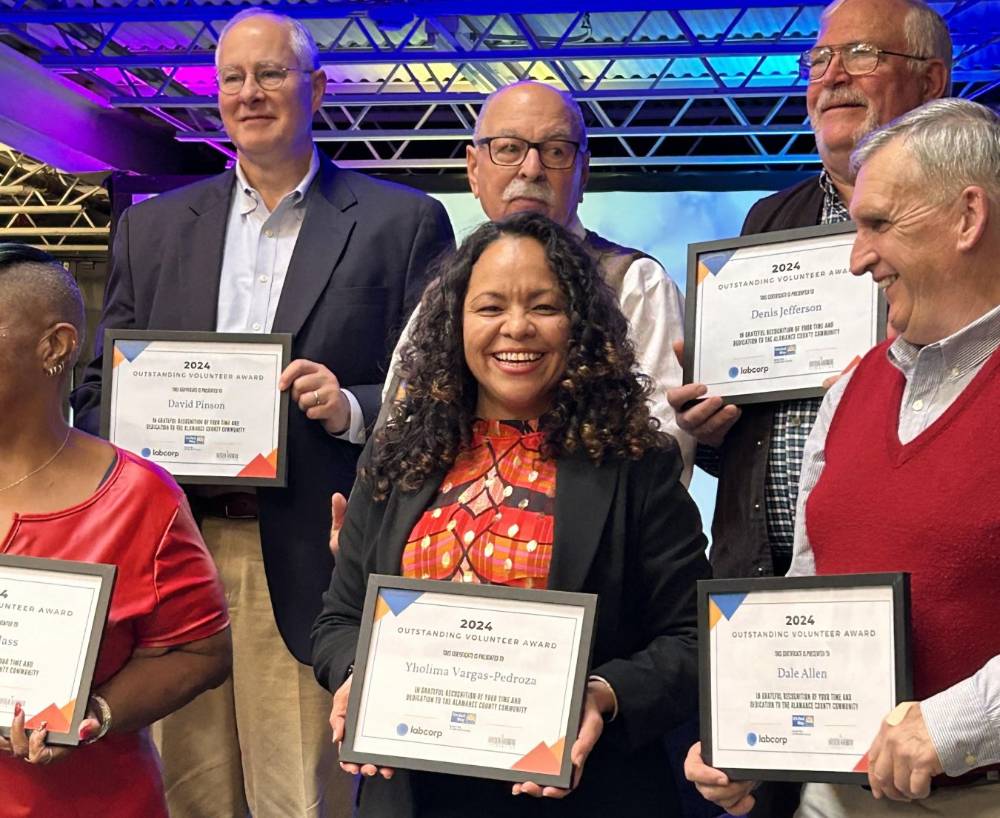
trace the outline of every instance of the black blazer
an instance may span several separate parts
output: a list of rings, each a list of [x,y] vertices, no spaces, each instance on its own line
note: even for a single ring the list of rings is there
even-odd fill
[[[691,718],[698,707],[695,582],[710,575],[698,510],[680,481],[681,461],[677,449],[649,451],[640,461],[610,461],[597,468],[583,457],[567,457],[558,461],[555,506],[555,538],[548,588],[599,594],[592,672],[605,677],[616,691],[620,708],[617,720],[607,725],[584,769],[579,789],[562,802],[510,796],[510,784],[424,773],[398,771],[392,780],[365,779],[360,797],[361,818],[425,818],[429,816],[577,816],[604,815],[667,816],[676,814],[676,792],[661,739],[667,730]],[[406,539],[445,476],[438,473],[413,494],[394,491],[385,502],[374,502],[362,480],[355,485],[340,538],[341,552],[323,610],[314,627],[313,664],[318,681],[332,691],[340,686],[354,657],[368,574],[398,574]]]
[[[320,171],[307,193],[306,214],[290,261],[272,329],[293,334],[292,356],[325,364],[358,399],[368,424],[374,421],[389,353],[411,307],[422,290],[429,261],[453,244],[453,233],[444,208],[434,199],[410,189],[337,168],[321,154]],[[215,331],[225,237],[235,175],[230,171],[128,208],[118,223],[95,358],[72,397],[77,426],[96,433],[99,425],[103,328]],[[333,567],[328,545],[330,519],[329,498],[333,491],[349,492],[360,448],[332,437],[293,404],[288,415],[288,488],[259,490],[260,526],[264,560],[276,623],[291,652],[302,662],[310,660],[310,631]]]

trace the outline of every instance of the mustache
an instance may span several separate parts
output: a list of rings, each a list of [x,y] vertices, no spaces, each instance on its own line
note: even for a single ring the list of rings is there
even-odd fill
[[[503,193],[502,199],[505,203],[521,198],[535,199],[548,204],[552,204],[552,190],[547,184],[527,181],[516,177],[508,184]]]
[[[816,107],[820,112],[831,106],[847,105],[858,105],[868,108],[870,104],[868,98],[858,89],[844,86],[830,89],[824,89],[818,98]]]

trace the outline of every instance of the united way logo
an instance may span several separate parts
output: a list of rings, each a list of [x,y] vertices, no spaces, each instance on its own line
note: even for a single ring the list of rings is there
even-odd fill
[[[737,378],[740,372],[739,367],[733,366],[728,370],[728,374],[730,378]]]
[[[814,716],[810,715],[792,715],[792,726],[799,728],[813,728],[815,725]]]
[[[396,731],[399,736],[404,736],[408,733],[409,729],[406,723],[399,723],[396,728]]]
[[[747,743],[750,747],[754,747],[758,743],[758,738],[757,734],[753,732],[748,732],[746,739]]]

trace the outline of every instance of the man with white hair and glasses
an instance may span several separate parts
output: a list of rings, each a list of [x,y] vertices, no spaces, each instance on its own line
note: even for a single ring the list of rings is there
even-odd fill
[[[443,207],[422,193],[335,167],[312,143],[312,122],[327,87],[312,35],[300,22],[261,8],[237,14],[221,32],[216,54],[220,115],[239,156],[234,170],[130,207],[117,225],[102,326],[122,328],[292,334],[292,359],[278,385],[289,392],[286,487],[239,491],[231,486],[189,491],[191,504],[223,581],[233,626],[233,680],[157,724],[169,807],[180,818],[326,818],[351,815],[351,780],[338,769],[328,723],[329,695],[312,677],[310,632],[333,568],[327,540],[330,493],[349,491],[365,434],[377,415],[384,369],[396,332],[424,286],[426,267],[440,251],[452,245],[452,231]],[[97,360],[74,397],[80,425],[96,426],[101,370]]]
[[[1000,438],[995,420],[1000,388],[1000,118],[989,109],[967,100],[947,99],[925,104],[867,138],[853,154],[851,169],[857,175],[849,212],[859,228],[850,263],[854,275],[870,274],[885,293],[896,338],[877,346],[827,393],[804,454],[791,576],[906,571],[911,575],[914,701],[902,704],[887,715],[868,753],[869,791],[848,785],[806,784],[797,818],[869,818],[923,816],[986,818],[1000,813],[1000,638],[993,619],[1000,580]],[[738,816],[753,806],[752,782],[730,782],[722,772],[706,767],[695,744],[685,769],[704,795]]]
[[[846,221],[854,187],[849,167],[849,157],[860,138],[924,102],[944,96],[950,90],[951,40],[942,17],[920,0],[839,0],[824,9],[817,44],[800,57],[801,76],[807,81],[806,104],[823,167],[819,175],[758,201],[745,218],[744,235]],[[791,560],[796,501],[804,445],[819,408],[819,398],[739,407],[725,404],[717,397],[708,397],[690,409],[683,408],[707,392],[702,384],[690,384],[670,391],[670,403],[678,412],[679,425],[700,442],[698,463],[719,477],[711,559],[716,577],[781,576],[787,571]]]

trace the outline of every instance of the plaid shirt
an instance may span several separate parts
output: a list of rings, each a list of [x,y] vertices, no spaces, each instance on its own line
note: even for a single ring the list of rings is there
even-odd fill
[[[783,574],[791,560],[795,526],[795,512],[804,450],[807,438],[816,421],[822,398],[811,398],[784,402],[777,406],[774,414],[765,488],[766,518],[768,536],[778,575]],[[850,219],[849,212],[824,168],[819,178],[819,184],[824,192],[821,224],[841,223]]]

